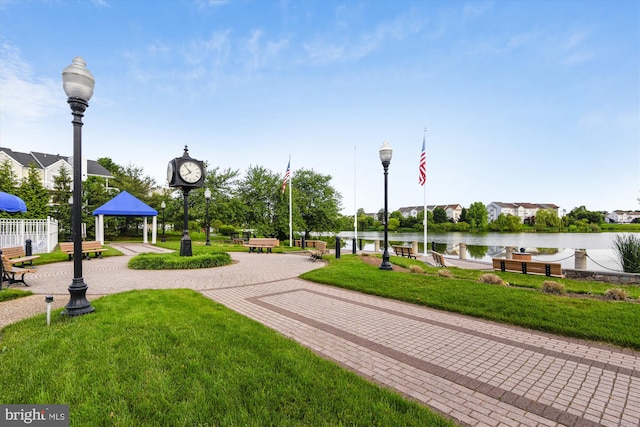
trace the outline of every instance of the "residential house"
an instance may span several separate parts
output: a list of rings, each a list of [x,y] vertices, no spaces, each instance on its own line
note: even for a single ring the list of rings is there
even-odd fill
[[[544,210],[551,209],[557,214],[559,214],[559,207],[554,204],[543,204],[523,202],[506,203],[504,202],[493,202],[487,205],[488,217],[488,221],[492,222],[496,220],[500,214],[516,216],[520,218],[522,223],[527,223],[534,219],[539,210]]]
[[[635,220],[640,221],[640,211],[627,211],[617,210],[610,213],[606,216],[606,221],[610,223],[631,223]]]
[[[445,210],[448,219],[454,222],[458,222],[462,213],[462,206],[459,204],[451,204],[447,205],[428,205],[427,209],[432,212],[437,206]],[[410,206],[408,207],[402,207],[398,209],[402,214],[404,218],[417,217],[418,213],[423,212],[425,206]]]
[[[54,177],[58,175],[63,167],[66,168],[71,178],[73,178],[73,158],[59,155],[36,152],[25,153],[14,151],[5,147],[0,147],[0,164],[8,160],[11,165],[14,178],[19,181],[28,176],[29,170],[32,163],[41,175],[43,186],[51,191],[54,187]],[[82,181],[86,180],[88,176],[96,176],[106,178],[108,187],[108,179],[113,177],[110,172],[96,161],[83,158],[81,163],[82,177]]]

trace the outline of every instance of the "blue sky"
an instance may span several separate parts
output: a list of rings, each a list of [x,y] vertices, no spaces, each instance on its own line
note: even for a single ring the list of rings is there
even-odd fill
[[[82,56],[96,79],[95,92],[83,122],[83,154],[88,158],[111,157],[117,164],[139,166],[159,184],[166,185],[166,164],[188,144],[191,156],[215,166],[243,171],[256,164],[283,175],[290,155],[293,170],[304,167],[333,177],[332,184],[342,195],[343,212],[351,214],[357,206],[373,213],[383,206],[383,172],[377,152],[386,138],[394,150],[389,172],[389,209],[424,204],[424,191],[418,183],[418,163],[425,127],[427,152],[427,200],[428,204],[511,202],[555,203],[568,211],[583,204],[590,210],[640,209],[640,2],[633,0],[579,1],[368,1],[204,0],[196,1],[52,0],[46,1],[0,0],[0,145],[17,150],[72,155],[72,119],[61,84],[61,71],[77,56]]]

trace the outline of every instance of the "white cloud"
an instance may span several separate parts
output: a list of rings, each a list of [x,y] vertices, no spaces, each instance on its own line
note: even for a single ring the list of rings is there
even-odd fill
[[[422,28],[423,24],[418,16],[416,16],[410,11],[389,22],[385,22],[377,26],[374,31],[361,33],[357,38],[344,37],[336,43],[338,37],[333,33],[322,36],[311,42],[303,44],[303,48],[309,60],[317,64],[324,64],[339,61],[349,61],[358,60],[372,53],[381,50],[389,41],[401,40],[412,34],[419,32]],[[341,20],[337,26],[347,28],[349,27]]]
[[[10,44],[4,43],[0,47],[0,92],[2,96],[0,103],[0,113],[9,117],[25,120],[30,120],[50,116],[55,114],[64,107],[64,103],[60,103],[60,98],[64,98],[61,79],[55,81],[48,78],[35,78],[29,64],[23,59],[19,50]]]

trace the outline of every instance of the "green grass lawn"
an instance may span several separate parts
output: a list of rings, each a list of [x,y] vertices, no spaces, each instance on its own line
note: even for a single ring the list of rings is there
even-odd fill
[[[163,290],[126,292],[92,300],[96,313],[69,319],[59,316],[60,309],[54,312],[51,326],[47,329],[44,314],[3,328],[0,344],[0,403],[69,404],[71,426],[306,426],[441,426],[454,425],[419,405],[374,385],[303,348],[293,341],[190,290]]]
[[[302,275],[304,279],[435,308],[464,314],[560,335],[592,340],[640,350],[640,305],[637,301],[640,294],[640,286],[629,286],[625,288],[636,301],[604,301],[600,299],[553,295],[538,291],[547,277],[511,273],[493,272],[504,278],[512,286],[504,286],[480,283],[477,279],[486,272],[449,268],[455,277],[449,278],[439,276],[435,267],[426,266],[423,262],[391,256],[391,261],[406,267],[419,264],[426,274],[381,271],[376,267],[362,262],[359,256],[347,255],[337,259],[328,256],[329,263],[327,267],[311,271]],[[604,283],[553,278],[566,286],[567,291],[585,295],[603,295],[607,289],[617,287]]]

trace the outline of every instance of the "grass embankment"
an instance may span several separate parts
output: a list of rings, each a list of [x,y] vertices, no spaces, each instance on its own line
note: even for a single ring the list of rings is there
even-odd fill
[[[0,345],[0,403],[69,404],[71,426],[106,425],[129,426],[202,426],[319,425],[450,426],[454,425],[417,404],[376,386],[324,359],[273,331],[230,310],[191,290],[167,290],[163,291],[133,291],[96,299],[91,303],[97,311],[93,314],[67,319],[54,312],[51,327],[47,329],[44,314],[4,328]]]
[[[337,259],[329,257],[328,267],[311,271],[302,275],[304,279],[435,308],[464,314],[560,335],[592,340],[640,350],[640,306],[639,302],[615,301],[605,301],[600,299],[553,295],[537,291],[548,277],[495,272],[511,285],[505,286],[480,283],[477,279],[486,272],[449,268],[455,277],[449,278],[439,276],[435,267],[426,266],[423,262],[395,257],[391,258],[393,262],[403,266],[420,265],[427,274],[421,274],[385,271],[363,262],[357,256],[347,255]],[[553,278],[553,280],[563,284],[568,292],[584,296],[605,294],[606,290],[617,287],[607,283],[579,281]],[[630,286],[625,288],[631,298],[640,298],[640,287]]]

